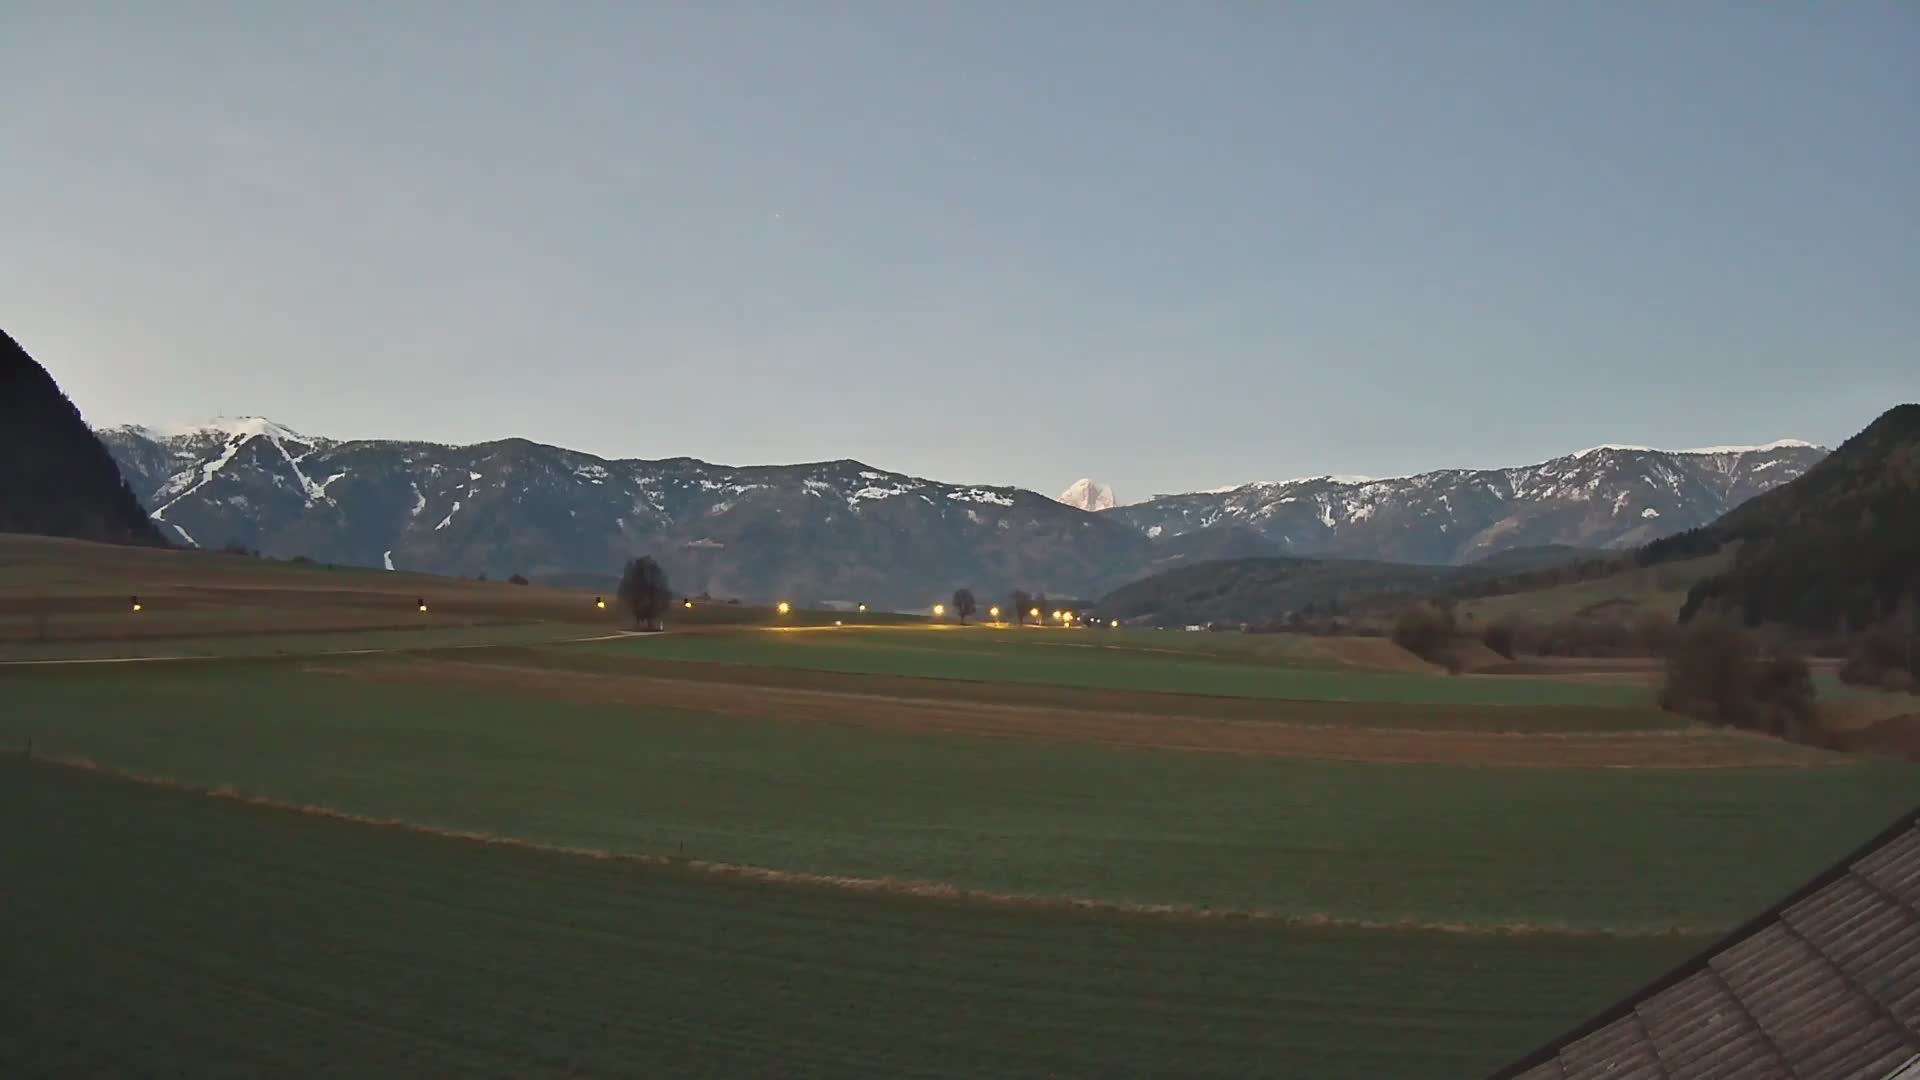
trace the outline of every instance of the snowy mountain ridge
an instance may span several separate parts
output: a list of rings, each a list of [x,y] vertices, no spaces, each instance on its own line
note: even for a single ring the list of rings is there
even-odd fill
[[[1273,544],[1277,553],[1436,563],[1466,562],[1514,547],[1557,543],[1585,547],[1627,547],[1708,523],[1747,498],[1798,477],[1828,452],[1801,440],[1787,439],[1757,446],[1665,451],[1626,446],[1594,447],[1534,465],[1497,469],[1447,469],[1388,479],[1332,475],[1159,497],[1111,511],[1154,537],[1172,537],[1228,525],[1253,529]]]
[[[1110,487],[1085,478],[1054,499],[1011,486],[946,483],[846,461],[735,467],[684,458],[614,460],[516,438],[459,447],[411,440],[328,440],[258,417],[228,417],[180,427],[123,426],[98,433],[160,528],[175,542],[210,547],[237,545],[277,556],[451,574],[601,581],[630,554],[654,552],[682,588],[750,598],[846,599],[913,608],[965,584],[989,596],[1016,587],[1087,597],[1180,562],[1286,553],[1448,564],[1533,544],[1625,547],[1713,520],[1733,504],[1796,477],[1825,453],[1796,441],[1680,453],[1599,447],[1535,465],[1491,470],[1443,470],[1388,480],[1339,475],[1250,484],[1117,506]]]

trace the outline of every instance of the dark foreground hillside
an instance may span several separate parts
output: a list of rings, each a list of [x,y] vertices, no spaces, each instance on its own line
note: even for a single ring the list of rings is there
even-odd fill
[[[0,533],[26,533],[122,543],[160,544],[162,539],[107,451],[51,377],[14,339],[0,330]]]
[[[1740,546],[1732,567],[1697,584],[1687,598],[1683,619],[1704,608],[1723,607],[1739,611],[1751,622],[1778,622],[1824,632],[1844,623],[1858,630],[1885,618],[1920,591],[1920,404],[1905,404],[1890,410],[1797,480],[1750,500],[1707,528],[1648,546],[1650,559],[1707,551],[1737,541]]]

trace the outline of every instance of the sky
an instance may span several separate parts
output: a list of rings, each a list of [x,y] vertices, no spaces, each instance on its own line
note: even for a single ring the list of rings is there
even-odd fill
[[[1251,480],[1529,463],[1602,442],[1684,447],[1801,437],[1833,446],[1920,386],[1920,4],[1243,2],[603,3],[409,2],[311,5],[0,0],[0,323],[49,369],[96,426],[257,413],[313,435],[468,442],[517,435],[612,457],[694,456],[734,465],[850,458],[935,479],[1058,490],[1089,474],[1129,499]]]

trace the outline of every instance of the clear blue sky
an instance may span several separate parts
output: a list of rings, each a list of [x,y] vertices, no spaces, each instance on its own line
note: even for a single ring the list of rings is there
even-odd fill
[[[1058,489],[1088,473],[1133,497],[1249,479],[1521,463],[1605,441],[1671,446],[1846,436],[1920,384],[1920,4],[1125,3],[174,3],[0,0],[0,323],[44,361],[95,424],[257,413],[318,434],[469,441],[516,434],[612,456],[694,455],[733,464],[846,457],[945,479]]]

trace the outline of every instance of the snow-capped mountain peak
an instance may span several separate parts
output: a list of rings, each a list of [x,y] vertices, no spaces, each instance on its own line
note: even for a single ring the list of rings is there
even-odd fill
[[[137,432],[156,440],[169,440],[205,436],[213,436],[230,439],[269,436],[287,441],[311,445],[318,441],[266,418],[255,416],[232,417],[218,416],[200,423],[173,425],[128,425],[122,429]]]
[[[1116,505],[1115,494],[1110,486],[1098,483],[1090,478],[1082,478],[1071,485],[1058,497],[1057,502],[1083,510],[1093,512],[1111,509]]]
[[[1620,451],[1659,454],[1688,455],[1734,455],[1752,453],[1763,453],[1791,449],[1817,449],[1816,444],[1795,438],[1782,438],[1766,444],[1715,446],[1676,450],[1666,450],[1637,444],[1604,444],[1575,452],[1571,457],[1584,458],[1603,451]]]
[[[1698,448],[1676,451],[1675,453],[1691,455],[1708,455],[1762,453],[1791,449],[1807,449],[1816,448],[1816,444],[1795,438],[1784,438],[1766,444],[1750,446],[1719,446]]]

